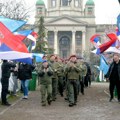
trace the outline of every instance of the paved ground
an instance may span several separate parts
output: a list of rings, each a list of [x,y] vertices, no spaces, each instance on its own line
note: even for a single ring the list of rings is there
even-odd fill
[[[117,101],[109,102],[109,97],[105,92],[108,88],[108,84],[106,83],[93,83],[91,87],[92,88],[87,88],[85,91],[85,96],[79,95],[79,98],[77,106],[71,107],[73,108],[68,107],[68,103],[64,101],[64,98],[63,98],[58,95],[58,98],[56,102],[53,102],[51,106],[42,107],[40,101],[40,94],[39,90],[34,92],[31,92],[29,96],[29,100],[18,100],[17,103],[12,106],[8,108],[6,107],[2,107],[2,109],[4,110],[0,111],[0,120],[115,120],[120,120],[120,105]]]

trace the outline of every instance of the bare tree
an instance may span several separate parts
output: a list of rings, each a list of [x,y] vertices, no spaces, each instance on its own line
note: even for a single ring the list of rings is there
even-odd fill
[[[27,20],[29,17],[29,15],[31,11],[31,6],[30,8],[26,7],[28,6],[26,5],[24,0],[3,0],[1,3],[1,8],[0,15],[3,16],[7,17],[8,18],[19,20]]]

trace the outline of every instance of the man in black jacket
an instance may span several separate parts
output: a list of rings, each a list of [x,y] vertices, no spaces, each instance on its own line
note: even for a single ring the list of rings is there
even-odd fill
[[[91,69],[88,63],[86,62],[85,62],[87,69],[87,73],[84,80],[85,87],[88,87],[89,86],[90,88],[91,84]]]
[[[2,105],[10,106],[10,105],[7,101],[6,97],[8,92],[9,81],[10,73],[12,71],[10,71],[13,66],[13,69],[16,65],[14,63],[10,63],[6,60],[3,60],[3,63],[1,69],[2,67],[2,79],[1,77],[2,88],[1,97],[2,101]]]
[[[113,60],[112,64],[111,64],[107,74],[104,76],[108,79],[107,80],[109,79],[110,84],[109,88],[110,92],[110,101],[109,99],[110,103],[114,97],[113,92],[114,92],[114,88],[116,87],[118,96],[118,102],[120,102],[120,62],[119,55],[118,54],[114,54],[113,59]]]
[[[32,71],[33,71],[35,67],[33,65],[25,64],[27,63],[22,63],[19,65],[18,72],[18,77],[21,81],[23,92],[24,94],[23,99],[28,99],[28,88],[30,79],[32,79]]]

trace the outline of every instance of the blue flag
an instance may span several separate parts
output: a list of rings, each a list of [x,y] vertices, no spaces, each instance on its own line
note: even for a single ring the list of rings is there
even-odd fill
[[[109,66],[106,61],[105,57],[102,55],[101,54],[100,63],[100,68],[99,68],[102,72],[103,70],[104,75],[106,75],[108,71],[109,67]]]
[[[11,32],[15,32],[17,30],[25,24],[26,24],[26,22],[21,20],[17,21],[19,20],[17,20],[6,18],[2,16],[0,16],[0,22],[2,22]]]
[[[34,58],[35,56],[36,62],[42,62],[45,61],[41,58],[45,55],[44,54],[34,53],[32,53],[33,55]]]
[[[117,26],[120,32],[120,13],[117,18]]]
[[[26,37],[32,33],[34,31],[30,30],[24,30],[15,32],[13,33],[16,35],[26,36]]]

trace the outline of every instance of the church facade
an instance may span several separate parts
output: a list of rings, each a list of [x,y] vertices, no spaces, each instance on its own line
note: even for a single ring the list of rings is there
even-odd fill
[[[44,3],[43,0],[38,0],[36,3],[36,19],[35,23],[37,23],[37,22],[40,17],[40,16],[44,16],[45,20],[45,26],[47,30],[47,39],[50,47],[53,48],[54,48],[54,54],[56,54],[63,58],[66,58],[72,54],[75,54],[79,56],[83,56],[85,52],[90,52],[91,46],[90,41],[90,37],[96,33],[97,31],[99,34],[99,30],[97,30],[97,27],[95,21],[95,5],[93,0],[88,0],[84,6],[83,4],[83,0],[48,0],[47,3],[47,8],[46,8]]]

